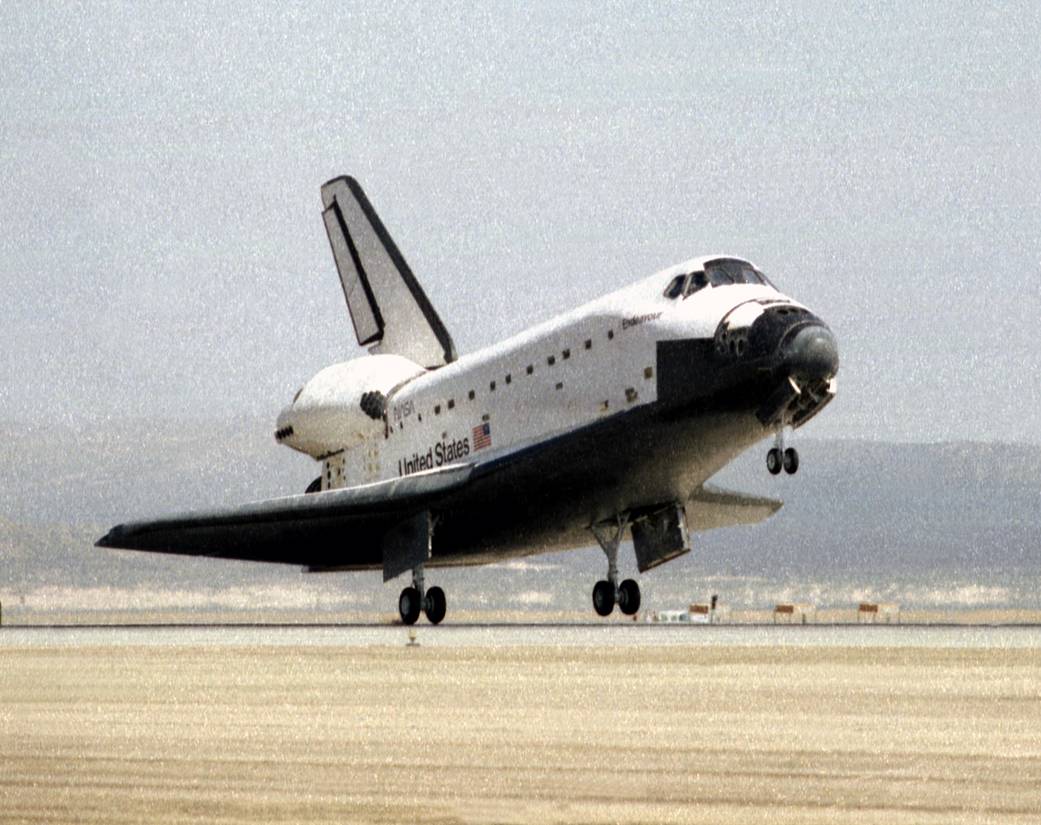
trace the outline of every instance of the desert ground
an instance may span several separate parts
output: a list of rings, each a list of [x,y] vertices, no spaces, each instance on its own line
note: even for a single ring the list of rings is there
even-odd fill
[[[844,646],[553,645],[409,646],[401,645],[341,646],[151,644],[10,646],[0,633],[0,822],[5,823],[608,823],[1035,823],[1041,820],[1041,649]]]

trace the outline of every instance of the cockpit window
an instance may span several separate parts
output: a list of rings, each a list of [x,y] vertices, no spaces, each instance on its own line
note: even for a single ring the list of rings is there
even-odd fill
[[[670,299],[689,296],[710,285],[714,287],[738,284],[745,284],[773,286],[764,274],[745,261],[725,258],[711,261],[705,264],[704,270],[675,276],[664,289],[663,295]]]
[[[743,284],[770,285],[764,275],[746,262],[735,259],[721,259],[705,264],[705,273],[709,282],[716,286],[731,284]]]
[[[675,278],[668,282],[668,286],[665,287],[664,298],[679,298],[683,293],[683,286],[687,280],[687,276],[683,275],[679,275]]]
[[[692,274],[685,294],[688,296],[694,293],[708,285],[708,280],[705,273],[706,272],[698,271]]]
[[[678,275],[670,281],[663,294],[670,299],[675,299],[684,293],[684,286],[687,276],[685,275]]]

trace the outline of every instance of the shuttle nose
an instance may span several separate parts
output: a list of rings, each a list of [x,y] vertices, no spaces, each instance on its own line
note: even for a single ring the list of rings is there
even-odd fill
[[[824,325],[814,324],[800,329],[787,343],[785,350],[785,361],[793,376],[809,381],[828,380],[834,377],[837,373],[839,362],[837,342],[832,332]]]

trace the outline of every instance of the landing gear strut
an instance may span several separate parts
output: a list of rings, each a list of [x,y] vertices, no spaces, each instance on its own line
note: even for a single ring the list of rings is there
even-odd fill
[[[773,475],[778,475],[782,469],[789,475],[795,474],[799,467],[799,455],[796,449],[791,447],[785,447],[784,432],[782,428],[777,434],[774,447],[767,452],[767,469]]]
[[[627,579],[618,584],[619,574],[617,563],[618,549],[628,523],[628,517],[619,517],[615,523],[604,522],[593,526],[592,530],[608,560],[608,575],[607,580],[598,581],[594,587],[592,597],[594,609],[598,615],[606,617],[612,613],[616,603],[624,614],[633,615],[639,610],[641,599],[640,588],[635,580]]]
[[[403,589],[399,597],[399,614],[404,625],[412,625],[416,623],[421,612],[425,612],[429,622],[435,625],[440,623],[446,615],[447,603],[445,594],[442,588],[435,586],[426,591],[424,584],[424,575],[423,566],[413,568],[413,582],[411,586]]]

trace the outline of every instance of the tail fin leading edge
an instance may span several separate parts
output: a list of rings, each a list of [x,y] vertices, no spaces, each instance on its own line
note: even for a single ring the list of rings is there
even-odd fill
[[[361,346],[369,346],[371,352],[401,355],[427,368],[435,368],[454,361],[456,357],[454,342],[358,183],[352,177],[338,177],[322,185],[323,219],[358,342]]]

